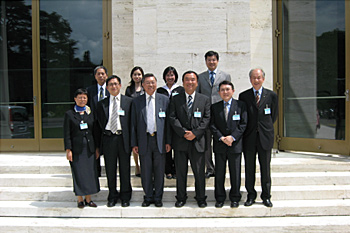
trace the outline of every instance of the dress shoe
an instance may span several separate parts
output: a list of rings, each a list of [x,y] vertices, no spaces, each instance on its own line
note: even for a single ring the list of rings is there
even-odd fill
[[[198,207],[203,208],[205,208],[207,205],[206,201],[199,201],[197,202],[198,206]]]
[[[205,178],[207,178],[207,179],[211,177],[215,177],[215,174],[211,172],[206,172],[205,174]]]
[[[230,207],[233,208],[238,208],[239,206],[239,202],[233,201],[232,200]]]
[[[91,199],[90,202],[87,202],[85,199],[84,201],[86,206],[93,207],[97,207],[97,206]]]
[[[141,176],[140,172],[139,174],[135,174],[136,177],[141,177]]]
[[[269,200],[271,199],[265,199],[267,200],[263,200],[263,204],[267,207],[272,207],[273,205],[271,201]]]
[[[176,201],[175,206],[176,207],[183,207],[185,205],[186,201]]]
[[[107,207],[114,207],[116,205],[117,201],[113,200],[115,201],[108,201],[107,203]]]
[[[172,174],[167,174],[166,177],[168,179],[172,179],[173,178]]]
[[[162,207],[163,205],[162,201],[160,200],[158,200],[154,202],[155,206],[158,207]]]
[[[79,207],[77,208],[81,208],[81,209],[85,207],[83,200],[82,202],[78,202],[77,206]]]
[[[128,201],[122,200],[121,203],[122,208],[123,207],[127,207],[130,206],[130,202]]]
[[[172,174],[172,179],[176,179],[176,174],[174,174],[173,176]]]
[[[251,199],[247,199],[247,200],[244,204],[244,206],[250,206],[254,204],[255,202],[255,200]]]
[[[149,201],[144,200],[142,203],[142,207],[146,207],[150,206],[151,202]]]
[[[215,207],[218,208],[222,208],[224,204],[224,202],[218,202],[218,200],[215,204]]]

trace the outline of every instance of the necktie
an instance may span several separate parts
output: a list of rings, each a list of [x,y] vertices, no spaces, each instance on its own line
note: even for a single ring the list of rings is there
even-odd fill
[[[257,91],[255,92],[256,96],[256,104],[258,108],[259,106],[260,99],[259,95],[259,91]]]
[[[225,119],[227,122],[228,116],[228,102],[225,102],[224,105],[224,109]]]
[[[152,96],[149,96],[148,104],[147,115],[147,131],[151,134],[153,134],[155,130],[154,131],[155,126],[154,117],[155,119],[153,112],[154,112],[153,109]]]
[[[189,110],[191,109],[193,103],[192,98],[192,97],[190,94],[188,97],[188,101],[187,105]]]
[[[118,114],[117,97],[115,96],[113,100],[113,106],[111,118],[111,124],[110,129],[112,133],[116,133],[118,129],[117,121],[119,116]]]
[[[211,84],[213,87],[214,79],[214,74],[216,74],[212,71],[210,71],[210,78]]]
[[[103,87],[100,88],[99,101],[103,99],[104,97],[104,92],[103,94],[104,90],[103,92]]]

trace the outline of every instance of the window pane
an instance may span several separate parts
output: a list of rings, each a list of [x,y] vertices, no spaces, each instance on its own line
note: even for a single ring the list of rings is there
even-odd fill
[[[0,139],[17,138],[34,138],[33,94],[33,83],[32,60],[32,30],[31,19],[32,15],[31,8],[31,0],[25,1],[1,1],[0,10],[1,17],[0,40],[0,78],[1,82],[0,99],[0,116],[1,124]]]
[[[63,138],[63,129],[62,131],[64,113],[74,106],[73,94],[75,90],[82,87],[86,87],[91,85],[94,79],[93,74],[93,68],[98,65],[102,65],[102,0],[63,0],[59,1],[45,0],[40,0],[40,38],[41,60],[41,83],[42,105],[42,128],[43,138]]]
[[[344,94],[345,90],[345,1],[290,1],[285,0],[283,3],[283,76],[284,98],[284,136],[288,137],[334,139],[341,140],[345,140],[345,98]]]

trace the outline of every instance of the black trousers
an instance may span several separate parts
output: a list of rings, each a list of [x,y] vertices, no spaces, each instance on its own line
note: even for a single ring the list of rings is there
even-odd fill
[[[239,202],[242,196],[240,192],[241,180],[241,153],[231,153],[225,152],[227,153],[215,153],[215,197],[216,201],[220,202],[224,202],[226,198],[225,182],[226,174],[226,163],[228,160],[228,165],[230,176],[230,180],[231,188],[229,193],[229,197],[230,201],[234,201]]]
[[[187,201],[187,193],[186,188],[187,184],[188,164],[188,160],[190,160],[191,167],[193,171],[195,179],[195,190],[196,194],[195,199],[198,201],[202,201],[206,200],[205,191],[205,161],[204,152],[197,152],[193,143],[191,143],[187,151],[183,151],[175,150],[175,157],[176,177],[177,175],[176,184],[176,192],[177,194],[176,199],[179,201]]]
[[[148,141],[147,146],[147,150],[146,154],[139,154],[141,170],[141,180],[143,188],[145,194],[144,199],[146,201],[158,201],[162,200],[164,188],[164,182],[165,160],[165,154],[160,154],[157,144],[157,137],[148,135],[147,138]]]
[[[248,199],[252,199],[255,200],[257,196],[257,193],[254,187],[255,185],[256,160],[256,153],[258,153],[258,158],[260,167],[262,192],[260,196],[262,200],[271,199],[271,173],[270,169],[271,157],[271,150],[264,150],[261,145],[260,139],[257,133],[255,145],[252,145],[247,148],[244,148],[245,170],[245,186],[248,193]]]
[[[175,175],[176,173],[175,166],[175,162],[174,162],[172,150],[170,150],[170,151],[166,153],[165,171],[166,176],[168,174],[170,174]]]
[[[119,198],[122,200],[128,201],[131,199],[132,191],[130,180],[130,154],[125,153],[123,139],[122,135],[112,135],[108,136],[103,134],[103,147],[105,163],[106,172],[108,184],[109,193],[108,197],[108,201],[118,200]],[[120,194],[118,193],[117,188],[117,181],[116,177],[117,171],[117,162],[119,159],[119,165],[120,187]]]
[[[215,169],[212,157],[212,135],[210,129],[206,129],[205,135],[206,139],[206,148],[204,154],[205,152],[205,160],[206,168],[206,172],[213,173],[215,172]]]

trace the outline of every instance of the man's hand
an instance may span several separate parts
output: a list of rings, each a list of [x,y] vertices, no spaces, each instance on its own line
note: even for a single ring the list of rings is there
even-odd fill
[[[233,137],[229,135],[230,136],[223,137],[221,138],[222,142],[223,142],[228,146],[232,146],[233,141],[234,141]]]
[[[186,139],[190,141],[191,141],[197,137],[191,132],[193,131],[185,131],[185,136],[184,134],[185,139]]]
[[[100,157],[99,147],[98,149],[97,147],[95,152],[96,160]]]
[[[171,149],[171,148],[170,144],[166,144],[165,146],[167,154]]]
[[[73,160],[72,151],[69,149],[67,149],[66,152],[66,156],[67,160],[70,160],[68,161],[73,162]]]
[[[138,154],[138,146],[136,146],[132,148],[132,151],[136,154]]]

